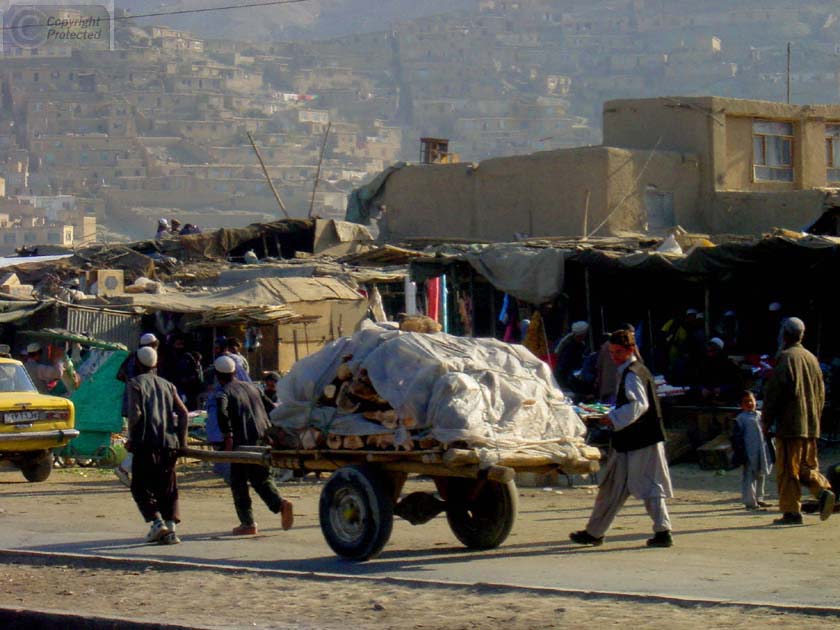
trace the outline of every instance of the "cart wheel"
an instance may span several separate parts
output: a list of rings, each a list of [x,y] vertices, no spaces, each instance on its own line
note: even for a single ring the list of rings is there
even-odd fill
[[[394,506],[390,484],[386,476],[374,468],[362,465],[352,465],[338,469],[327,482],[320,495],[319,508],[320,525],[326,541],[336,554],[346,559],[361,561],[377,556],[389,539],[392,531]]]
[[[469,549],[490,549],[501,545],[509,534],[515,521],[518,504],[518,494],[513,480],[505,484],[491,481],[481,481],[459,478],[448,479],[446,510],[449,525],[456,537]],[[482,484],[475,496],[476,484]]]
[[[43,482],[50,476],[53,466],[53,459],[51,451],[44,451],[38,453],[34,456],[29,457],[19,464],[23,476],[30,482]]]

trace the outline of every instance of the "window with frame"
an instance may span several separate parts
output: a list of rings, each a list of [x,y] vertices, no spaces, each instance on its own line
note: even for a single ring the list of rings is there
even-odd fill
[[[840,184],[840,124],[826,124],[825,138],[826,148],[826,175],[827,183]]]
[[[794,182],[793,160],[794,156],[794,132],[793,123],[755,120],[753,124],[753,180],[759,182],[763,181],[772,182]]]

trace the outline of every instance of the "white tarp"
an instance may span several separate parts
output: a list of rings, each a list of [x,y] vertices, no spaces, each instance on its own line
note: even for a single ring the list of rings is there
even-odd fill
[[[321,351],[297,362],[290,372],[278,385],[278,407],[270,414],[273,424],[292,430],[313,426],[327,433],[350,434],[372,434],[385,432],[380,425],[366,421],[357,414],[345,415],[330,407],[317,407],[315,402],[325,386],[333,380],[344,356],[352,354],[352,370],[366,369],[372,384],[380,396],[387,400],[401,418],[414,418],[420,431],[444,443],[466,440],[472,447],[515,448],[523,444],[565,438],[581,438],[585,433],[585,427],[557,386],[547,365],[522,346],[508,344],[492,339],[461,338],[439,333],[433,335],[401,332],[366,323],[352,338],[342,338],[328,345]]]

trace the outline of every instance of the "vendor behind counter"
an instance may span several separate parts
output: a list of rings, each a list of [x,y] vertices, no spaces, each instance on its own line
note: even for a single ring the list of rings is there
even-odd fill
[[[700,359],[692,389],[693,397],[697,400],[711,404],[729,404],[737,402],[738,397],[744,386],[743,379],[739,368],[724,352],[725,343],[718,337],[714,337],[706,343],[704,356]]]

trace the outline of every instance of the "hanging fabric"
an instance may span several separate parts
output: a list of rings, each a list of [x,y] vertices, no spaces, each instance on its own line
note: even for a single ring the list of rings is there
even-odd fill
[[[427,305],[427,316],[438,322],[440,313],[439,309],[440,305],[440,276],[426,281]]]

